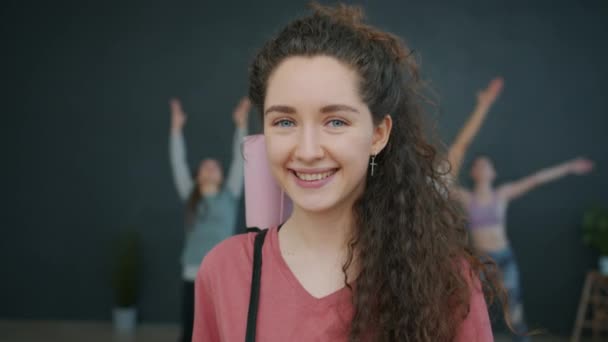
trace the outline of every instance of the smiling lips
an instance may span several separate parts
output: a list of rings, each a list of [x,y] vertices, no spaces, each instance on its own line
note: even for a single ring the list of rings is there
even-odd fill
[[[293,175],[295,176],[295,180],[298,185],[305,188],[319,188],[331,181],[338,169],[326,169],[324,170],[297,170],[291,170]]]

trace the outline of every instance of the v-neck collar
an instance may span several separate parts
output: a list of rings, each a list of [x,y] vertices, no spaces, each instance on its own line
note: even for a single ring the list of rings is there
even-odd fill
[[[278,236],[278,228],[277,227],[269,229],[269,244],[274,258],[281,273],[292,287],[298,293],[300,298],[304,299],[307,305],[321,306],[325,307],[334,305],[344,301],[348,301],[351,294],[349,288],[345,286],[329,294],[319,298],[316,297],[306,290],[289,267],[282,254],[280,248]]]

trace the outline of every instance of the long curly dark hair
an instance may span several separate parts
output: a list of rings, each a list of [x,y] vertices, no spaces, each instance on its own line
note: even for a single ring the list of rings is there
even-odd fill
[[[458,327],[467,315],[470,296],[470,277],[477,277],[484,272],[484,291],[490,301],[500,286],[496,281],[495,270],[478,259],[469,248],[464,216],[460,208],[450,196],[445,173],[440,171],[446,160],[428,139],[423,119],[424,89],[412,51],[395,35],[377,29],[362,23],[363,13],[360,8],[343,5],[328,8],[313,3],[313,14],[290,22],[275,38],[267,42],[257,54],[251,66],[249,96],[262,114],[269,76],[283,60],[292,56],[331,56],[356,70],[360,77],[359,90],[377,125],[388,112],[394,121],[387,147],[376,157],[377,169],[373,177],[368,176],[364,193],[356,202],[353,209],[357,224],[349,245],[349,257],[343,268],[347,287],[349,283],[346,270],[355,264],[359,273],[352,288],[354,312],[348,337],[352,341],[364,340],[385,341],[447,342],[453,340]]]

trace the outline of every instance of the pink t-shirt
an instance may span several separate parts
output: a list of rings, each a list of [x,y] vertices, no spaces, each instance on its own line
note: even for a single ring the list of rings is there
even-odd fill
[[[352,315],[351,294],[349,289],[345,287],[325,297],[315,298],[306,291],[288,267],[281,254],[278,242],[278,230],[274,228],[269,230],[262,251],[262,269],[256,341],[271,342],[300,341],[331,342],[348,340],[348,320]],[[217,341],[238,342],[244,341],[247,321],[252,271],[254,232],[233,237],[221,243],[206,255],[198,274],[196,284],[193,342],[213,342]],[[476,280],[471,299],[470,312],[458,331],[456,342],[489,342],[493,340],[486,303]]]

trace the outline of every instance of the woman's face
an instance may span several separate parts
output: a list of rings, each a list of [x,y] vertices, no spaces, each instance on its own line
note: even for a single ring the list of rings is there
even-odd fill
[[[310,57],[292,57],[285,59],[269,77],[264,108],[264,130],[270,167],[274,176],[296,205],[305,211],[322,211],[353,202],[363,191],[371,154],[378,154],[386,144],[391,126],[390,117],[386,116],[379,126],[374,126],[370,111],[359,95],[357,73],[334,58],[325,56]]]
[[[223,173],[220,165],[218,161],[214,159],[205,159],[200,164],[197,176],[197,183],[205,186],[209,185],[214,186],[218,186],[222,184],[223,178]]]
[[[496,176],[495,170],[492,163],[490,159],[486,157],[480,157],[474,160],[471,171],[471,176],[475,182],[490,182],[494,180]]]

